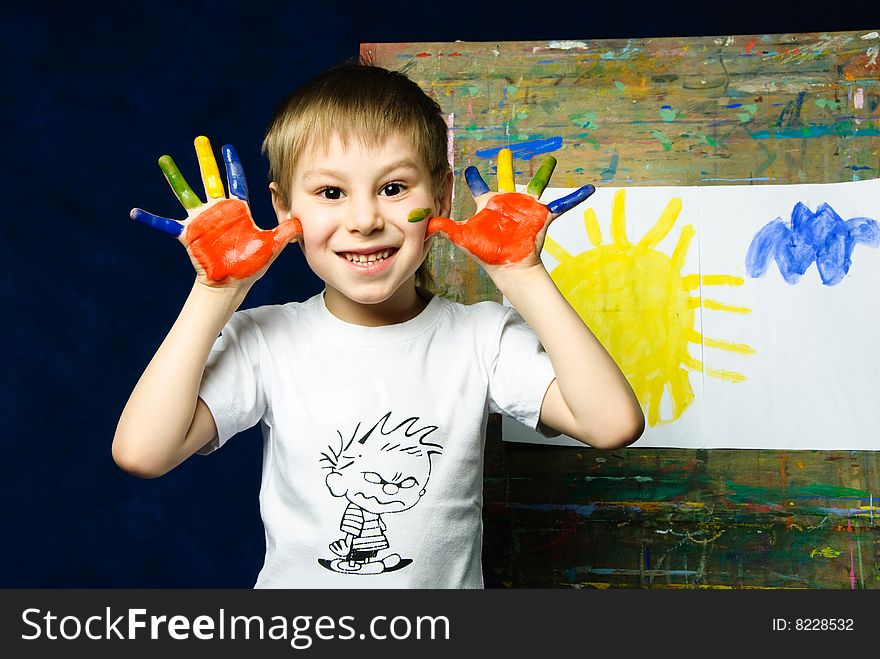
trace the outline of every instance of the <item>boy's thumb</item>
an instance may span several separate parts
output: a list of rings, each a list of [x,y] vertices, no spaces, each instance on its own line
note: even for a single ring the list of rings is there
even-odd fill
[[[294,217],[281,223],[274,230],[274,242],[276,247],[281,246],[292,241],[293,239],[302,234],[302,226],[300,221]]]
[[[459,224],[449,218],[441,217],[434,217],[429,220],[426,232],[427,237],[439,232],[445,234],[451,239],[455,239],[457,236],[460,230]]]

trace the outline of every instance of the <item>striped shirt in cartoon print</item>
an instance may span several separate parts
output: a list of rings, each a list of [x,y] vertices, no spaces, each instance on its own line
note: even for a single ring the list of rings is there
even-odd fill
[[[442,445],[427,439],[438,427],[434,425],[420,425],[418,417],[409,417],[399,422],[391,420],[390,410],[361,435],[359,422],[348,440],[338,431],[338,446],[329,446],[319,461],[328,472],[325,482],[332,495],[348,501],[340,524],[341,538],[334,539],[328,546],[336,558],[318,558],[318,563],[330,571],[353,574],[380,574],[401,569],[413,562],[411,558],[402,558],[398,553],[384,553],[391,545],[386,535],[387,528],[382,515],[402,512],[414,507],[426,492],[426,486],[430,477],[432,456],[442,452]]]

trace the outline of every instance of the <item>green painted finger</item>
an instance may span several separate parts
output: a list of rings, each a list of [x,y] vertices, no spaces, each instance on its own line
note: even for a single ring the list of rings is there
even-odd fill
[[[186,181],[170,155],[164,155],[158,159],[159,166],[177,198],[186,210],[194,209],[199,207],[204,204],[193,191]]]
[[[548,185],[554,170],[557,164],[556,158],[549,156],[542,161],[539,168],[531,180],[527,187],[527,192],[537,198],[542,194]]]

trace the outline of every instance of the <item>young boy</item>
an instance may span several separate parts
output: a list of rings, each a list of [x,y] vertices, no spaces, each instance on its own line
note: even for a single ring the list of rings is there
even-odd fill
[[[266,531],[266,558],[255,587],[482,588],[481,549],[482,459],[488,413],[502,412],[532,427],[561,432],[603,449],[626,445],[641,435],[644,422],[639,403],[619,369],[553,284],[539,257],[548,222],[590,194],[585,190],[545,206],[536,200],[549,180],[552,164],[542,166],[527,194],[514,193],[511,160],[499,159],[499,193],[491,192],[474,168],[465,173],[480,212],[464,224],[449,221],[452,175],[446,157],[447,128],[438,106],[405,76],[376,67],[349,64],[324,73],[286,99],[275,114],[263,144],[270,161],[271,190],[279,227],[265,232],[254,226],[247,205],[247,186],[232,147],[222,148],[231,195],[227,200],[207,138],[197,138],[195,145],[209,202],[201,203],[167,155],[159,163],[189,216],[181,223],[134,209],[132,217],[181,239],[198,275],[178,319],[137,384],[121,416],[113,444],[114,459],[125,470],[141,477],[159,477],[195,453],[211,453],[235,434],[260,422],[264,437],[261,512]],[[442,233],[476,259],[517,311],[489,302],[467,306],[453,303],[415,286],[432,234]],[[327,284],[324,292],[304,302],[237,311],[249,289],[288,242],[298,242],[310,267]]]

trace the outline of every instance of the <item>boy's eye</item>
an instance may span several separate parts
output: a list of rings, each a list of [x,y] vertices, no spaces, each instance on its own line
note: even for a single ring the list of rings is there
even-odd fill
[[[374,472],[363,472],[363,477],[366,482],[375,484],[379,484],[384,482],[380,475]]]
[[[410,488],[416,485],[417,483],[416,479],[412,477],[408,477],[398,484],[398,487],[404,489]]]
[[[386,196],[396,196],[402,194],[405,188],[403,184],[395,182],[384,185],[382,190],[382,194]]]
[[[327,187],[319,190],[318,195],[326,199],[331,200],[337,200],[341,198],[342,194],[341,190],[339,188],[331,187]]]

